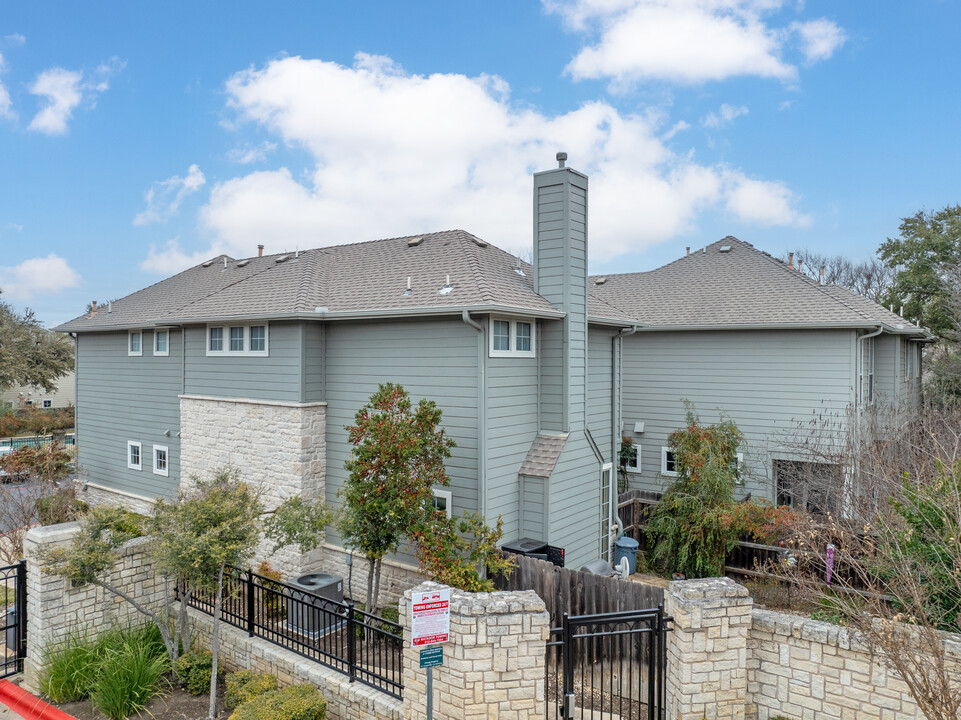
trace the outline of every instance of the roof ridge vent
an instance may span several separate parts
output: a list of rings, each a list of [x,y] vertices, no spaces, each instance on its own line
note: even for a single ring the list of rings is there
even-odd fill
[[[602,285],[606,283],[608,279],[606,276],[604,277],[599,277],[595,279],[595,285]]]
[[[209,267],[213,264],[216,259],[216,258],[208,260],[202,263],[201,262],[201,266],[205,268]]]
[[[250,260],[251,259],[246,259],[242,260],[237,263],[237,267],[244,267],[249,264]]]
[[[423,236],[419,236],[408,239],[407,243],[408,247],[414,247],[418,246],[423,242],[424,238]]]
[[[478,237],[471,235],[471,239],[477,246],[481,248],[485,248],[489,246],[489,243]]]
[[[728,253],[731,251],[732,247],[731,245],[723,245],[719,247],[719,252],[724,253]]]
[[[288,255],[284,255],[280,256],[275,259],[275,263],[282,263],[286,261],[290,258],[290,257],[289,253]]]

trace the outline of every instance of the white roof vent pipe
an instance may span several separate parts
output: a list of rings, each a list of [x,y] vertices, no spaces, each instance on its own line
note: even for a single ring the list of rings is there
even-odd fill
[[[223,261],[223,269],[226,270],[228,266],[227,256],[224,256]]]
[[[453,289],[450,280],[450,276],[449,273],[446,277],[446,282],[443,288],[439,292],[439,294],[446,295],[451,293]]]
[[[412,293],[411,281],[411,277],[409,275],[407,278],[407,283],[405,291],[402,294],[402,296],[407,297],[411,295]]]

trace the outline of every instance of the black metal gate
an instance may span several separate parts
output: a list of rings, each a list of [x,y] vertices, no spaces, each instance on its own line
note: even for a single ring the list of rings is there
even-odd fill
[[[0,593],[2,593],[3,616],[0,639],[0,659],[0,679],[23,671],[23,661],[26,655],[26,618],[26,562],[22,560],[18,563],[10,566],[0,567]]]
[[[672,618],[665,615],[662,606],[652,609],[569,617],[565,612],[561,627],[552,628],[547,650],[546,677],[546,715],[547,719],[636,720],[663,720],[665,713],[666,637],[671,628]]]

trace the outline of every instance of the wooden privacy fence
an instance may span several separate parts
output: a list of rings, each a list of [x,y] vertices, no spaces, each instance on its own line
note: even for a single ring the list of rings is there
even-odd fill
[[[602,614],[655,608],[664,601],[664,587],[617,579],[557,566],[538,559],[515,555],[516,563],[511,575],[505,578],[499,577],[494,580],[497,590],[533,590],[544,600],[551,619],[552,627],[560,626],[564,612],[574,616]]]

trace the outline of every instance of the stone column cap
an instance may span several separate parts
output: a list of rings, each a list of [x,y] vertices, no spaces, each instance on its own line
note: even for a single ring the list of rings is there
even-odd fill
[[[464,615],[509,614],[523,612],[546,612],[545,602],[533,590],[484,592],[472,593],[431,581],[426,581],[405,592],[404,597],[409,602],[414,592],[427,592],[448,589],[451,593],[450,612]]]
[[[749,593],[747,588],[726,577],[714,577],[688,580],[671,581],[668,586],[669,593],[673,596],[685,600],[696,600],[716,598],[729,598],[748,597]]]

